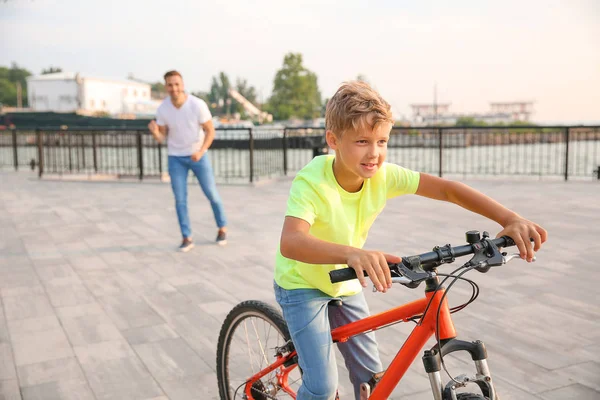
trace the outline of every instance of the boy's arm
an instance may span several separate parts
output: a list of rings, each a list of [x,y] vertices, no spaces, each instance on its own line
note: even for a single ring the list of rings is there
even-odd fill
[[[402,260],[398,257],[375,251],[369,251],[344,245],[327,242],[314,237],[309,233],[310,225],[307,221],[296,217],[286,216],[282,232],[280,244],[280,253],[287,258],[310,264],[346,264],[357,272],[358,278],[363,287],[367,287],[363,271],[367,272],[373,283],[378,290],[384,292],[392,285],[388,262],[397,263]]]
[[[534,255],[534,251],[538,251],[547,238],[547,232],[540,226],[520,216],[484,194],[462,183],[447,180],[427,174],[421,173],[419,185],[415,194],[433,199],[446,201],[454,203],[464,208],[493,220],[500,224],[504,228],[497,236],[510,236],[515,242],[522,258],[532,261]],[[534,249],[530,245],[530,238],[534,239]]]

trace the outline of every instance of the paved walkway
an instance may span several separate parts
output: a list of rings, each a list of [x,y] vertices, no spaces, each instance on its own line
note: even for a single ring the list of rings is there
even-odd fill
[[[271,286],[273,263],[290,181],[257,186],[220,186],[230,222],[230,244],[223,249],[213,244],[216,232],[208,203],[198,188],[190,188],[191,213],[197,247],[187,255],[175,252],[179,237],[171,191],[167,184],[151,183],[40,181],[28,173],[0,172],[0,289],[2,308],[0,319],[0,399],[101,399],[152,400],[217,399],[215,354],[218,331],[227,312],[240,300],[257,299],[274,302]],[[481,287],[480,299],[456,316],[455,323],[461,339],[484,339],[490,354],[489,363],[502,399],[600,399],[600,390],[600,304],[600,267],[600,185],[596,182],[528,182],[474,181],[469,183],[548,228],[550,239],[533,266],[518,261],[487,274],[471,274]],[[391,201],[374,226],[367,245],[401,255],[421,253],[440,243],[462,244],[465,230],[476,229],[497,232],[495,224],[449,205],[409,196]],[[393,398],[430,399],[429,385],[420,362],[416,361],[395,393]],[[384,362],[389,362],[413,325],[399,324],[377,333]],[[373,313],[421,296],[421,292],[398,287],[387,294],[367,293]],[[458,286],[450,302],[455,305],[468,294],[467,288]],[[459,372],[464,360],[449,358],[449,370]],[[342,378],[343,398],[349,399],[347,379]]]

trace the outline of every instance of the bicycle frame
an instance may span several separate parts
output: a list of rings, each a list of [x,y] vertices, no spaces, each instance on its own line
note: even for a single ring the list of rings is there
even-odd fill
[[[441,288],[436,291],[426,291],[425,297],[331,330],[333,342],[345,342],[353,336],[369,331],[374,330],[399,321],[407,321],[413,317],[424,313],[430,301],[429,310],[413,330],[375,387],[368,400],[383,400],[389,398],[393,391],[431,336],[435,334],[437,311],[441,302],[441,307],[439,315],[439,340],[454,339],[456,335],[446,298],[442,300],[445,290]],[[287,386],[287,377],[290,370],[297,365],[290,365],[297,353],[294,351],[289,354],[279,356],[277,361],[251,377],[247,382],[244,391],[248,399],[253,399],[251,389],[253,384],[263,376],[277,369],[277,380],[283,390],[295,399],[295,393]]]

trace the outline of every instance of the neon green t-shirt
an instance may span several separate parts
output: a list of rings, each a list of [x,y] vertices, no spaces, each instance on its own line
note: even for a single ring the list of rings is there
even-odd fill
[[[420,173],[385,162],[372,178],[366,179],[360,191],[353,193],[346,192],[337,182],[333,173],[333,155],[317,156],[299,172],[293,181],[288,200],[286,216],[291,216],[305,220],[311,225],[309,233],[315,237],[328,242],[362,248],[367,238],[369,230],[376,218],[385,206],[387,199],[406,194],[414,194],[418,188]],[[359,280],[354,280],[333,284],[329,280],[329,271],[348,267],[343,264],[308,264],[283,257],[278,249],[276,260],[275,277],[276,284],[285,289],[316,288],[333,297],[354,295],[362,290]]]

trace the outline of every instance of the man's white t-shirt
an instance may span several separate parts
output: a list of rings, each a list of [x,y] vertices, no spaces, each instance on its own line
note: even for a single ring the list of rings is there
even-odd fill
[[[177,156],[189,156],[200,150],[204,140],[205,134],[200,124],[210,121],[212,117],[206,102],[192,95],[188,95],[186,100],[180,108],[176,108],[173,104],[170,97],[166,98],[157,109],[156,119],[159,126],[168,126],[167,140],[168,150],[168,155]]]

